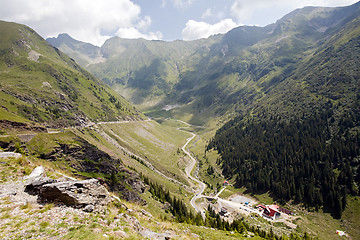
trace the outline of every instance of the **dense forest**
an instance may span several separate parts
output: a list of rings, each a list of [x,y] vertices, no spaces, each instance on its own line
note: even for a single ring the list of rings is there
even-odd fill
[[[246,186],[249,191],[256,192],[263,192],[270,191],[279,201],[293,200],[304,203],[308,206],[317,208],[322,207],[333,214],[335,218],[340,218],[345,207],[347,194],[359,195],[360,177],[359,159],[360,155],[360,110],[358,97],[356,104],[342,115],[334,114],[334,108],[330,102],[322,111],[313,114],[309,118],[304,115],[301,119],[283,121],[279,119],[264,120],[260,118],[249,120],[239,116],[219,129],[207,148],[217,149],[222,158],[217,159],[223,170],[223,174],[229,178],[235,177],[237,186]]]

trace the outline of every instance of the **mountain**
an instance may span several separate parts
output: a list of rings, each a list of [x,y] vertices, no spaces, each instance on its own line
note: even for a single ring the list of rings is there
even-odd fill
[[[357,41],[359,28],[357,24],[359,20],[359,3],[348,7],[340,8],[319,8],[309,7],[297,10],[287,15],[272,25],[263,28],[264,34],[268,34],[268,37],[245,49],[239,50],[235,57],[230,57],[218,64],[221,68],[216,70],[215,74],[228,78],[233,75],[238,81],[221,82],[223,89],[216,88],[223,95],[219,99],[224,99],[228,105],[239,105],[242,111],[257,112],[261,111],[273,114],[279,114],[279,109],[284,114],[301,114],[312,111],[312,106],[317,102],[323,104],[329,100],[336,100],[328,95],[324,96],[324,91],[329,91],[329,85],[325,85],[322,78],[328,76],[326,82],[341,75],[356,79],[359,73],[356,58],[358,51],[353,41]],[[339,88],[332,88],[331,91],[344,99],[349,97],[354,100],[357,90],[349,87],[356,84],[356,80],[348,85],[344,84],[343,87],[348,88],[339,95]],[[243,31],[242,27],[230,31],[224,38],[223,46],[229,46],[229,40],[234,33]],[[313,91],[316,84],[317,92]],[[218,77],[216,83],[220,82]],[[218,100],[213,98],[213,102]]]
[[[90,64],[103,62],[105,60],[102,56],[102,54],[99,47],[93,45],[89,43],[78,41],[72,38],[67,34],[59,34],[57,38],[48,38],[47,41],[53,46],[62,50],[66,54],[72,57],[76,62],[82,66],[86,66]]]
[[[103,61],[98,63],[94,63],[95,59],[90,60],[85,63],[79,56],[83,56],[88,53],[82,49],[85,44],[72,39],[71,42],[68,37],[64,38],[64,35],[60,35],[56,38],[46,40],[75,59],[79,59],[79,62],[96,76],[100,78],[114,89],[119,92],[137,106],[142,107],[143,104],[148,107],[156,104],[166,96],[183,77],[182,72],[193,71],[196,69],[195,63],[198,62],[205,53],[209,52],[211,45],[218,40],[220,36],[215,36],[209,39],[204,39],[190,42],[180,41],[169,42],[161,41],[150,41],[142,39],[129,40],[116,37],[107,40],[100,49],[101,55]]]
[[[307,7],[293,11],[274,23],[264,27],[242,26],[234,29],[223,35],[218,35],[205,39],[187,42],[181,41],[168,42],[158,41],[148,41],[143,39],[131,40],[116,38],[109,39],[100,49],[105,61],[100,63],[91,64],[85,67],[136,105],[152,116],[171,116],[202,124],[207,122],[211,119],[234,113],[238,111],[258,111],[261,102],[268,106],[267,101],[276,101],[294,92],[292,88],[283,87],[290,82],[302,83],[303,73],[299,71],[299,66],[311,65],[309,61],[316,61],[322,49],[330,47],[341,32],[347,31],[348,38],[357,36],[357,29],[352,22],[357,21],[359,14],[359,3],[347,7],[333,8]],[[299,94],[307,95],[310,89],[305,89],[303,84]],[[294,75],[301,79],[294,81],[289,77]]]
[[[209,147],[218,150],[221,156],[219,160],[224,175],[230,178],[236,178],[235,182],[240,186],[245,186],[252,192],[270,191],[280,201],[287,201],[291,200],[304,203],[308,206],[319,208],[332,213],[333,217],[340,218],[347,204],[348,195],[358,196],[359,192],[360,176],[358,159],[360,155],[360,68],[358,61],[360,54],[360,3],[349,7],[334,9],[305,8],[301,11],[297,11],[281,19],[276,25],[281,26],[281,32],[288,32],[295,25],[299,31],[285,40],[287,45],[279,44],[280,56],[274,52],[271,57],[275,62],[271,65],[254,66],[255,73],[259,73],[270,66],[274,67],[267,74],[257,79],[253,93],[253,102],[242,106],[239,116],[230,121],[218,130]],[[239,91],[233,95],[235,104],[250,94]],[[295,60],[275,63],[286,56],[298,56]],[[297,51],[295,47],[307,46],[301,51]],[[328,17],[322,20],[318,12]],[[307,20],[302,24],[305,15]],[[295,40],[297,44],[290,45]]]
[[[3,127],[7,127],[8,121],[19,122],[32,122],[48,127],[60,127],[86,124],[91,121],[113,121],[121,119],[139,119],[142,115],[138,112],[123,98],[81,67],[73,60],[57,49],[53,47],[42,38],[33,30],[23,25],[1,21],[0,26],[1,35],[0,40],[0,81],[1,87],[0,98],[1,106],[0,113]]]

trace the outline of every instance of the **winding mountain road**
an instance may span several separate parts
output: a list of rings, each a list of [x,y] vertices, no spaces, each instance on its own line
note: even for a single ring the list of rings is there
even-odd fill
[[[205,213],[201,208],[196,205],[196,201],[197,199],[202,197],[202,193],[203,193],[207,185],[196,178],[190,175],[197,162],[196,160],[188,150],[186,149],[188,145],[196,136],[194,133],[190,133],[193,135],[191,137],[187,139],[187,141],[182,148],[186,155],[187,154],[191,161],[189,165],[185,168],[185,172],[188,177],[199,184],[200,189],[199,190],[193,197],[190,202],[192,206],[196,211],[201,213],[202,217],[205,218]]]

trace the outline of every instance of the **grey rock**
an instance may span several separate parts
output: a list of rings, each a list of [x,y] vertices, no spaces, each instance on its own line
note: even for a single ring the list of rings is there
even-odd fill
[[[42,177],[42,174],[35,178],[32,178],[34,177],[28,179],[26,186],[25,184],[25,189],[24,191],[32,195],[39,195],[40,191],[40,188],[44,185],[53,183],[58,182],[54,179],[51,179],[47,177]]]
[[[82,209],[86,212],[93,212],[95,208],[93,205],[88,205],[84,207],[86,208]]]
[[[8,152],[0,152],[0,158],[8,158],[13,157],[11,158],[16,158],[16,159],[21,157],[22,155],[20,153]]]
[[[152,214],[151,214],[145,210],[143,209],[141,209],[141,213],[145,216],[149,217],[150,219],[153,218]]]
[[[79,207],[83,207],[87,205],[99,206],[103,206],[108,204],[112,200],[109,193],[104,186],[101,185],[97,179],[88,179],[90,180],[76,181],[62,182],[47,184],[43,185],[40,189],[39,196],[44,199],[48,201],[59,201],[67,205]]]
[[[34,179],[40,177],[46,177],[46,175],[45,170],[43,166],[39,166],[37,167],[33,170],[29,176],[25,176],[24,179],[30,179],[28,180]]]
[[[162,240],[168,240],[172,238],[172,235],[169,233],[157,233],[152,231],[148,229],[144,229],[141,233],[142,236],[147,239]]]
[[[133,224],[134,229],[138,232],[142,231],[143,229],[143,228],[140,223],[136,217],[131,217],[131,220]]]
[[[137,191],[139,193],[144,193],[146,189],[146,186],[142,180],[138,178],[129,178],[127,179],[126,180],[126,181],[134,191]]]

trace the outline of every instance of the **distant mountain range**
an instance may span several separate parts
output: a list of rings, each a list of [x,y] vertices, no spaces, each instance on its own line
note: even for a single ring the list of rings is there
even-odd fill
[[[187,42],[183,41],[166,42],[162,41],[149,41],[142,39],[131,40],[115,37],[108,40],[100,47],[77,41],[65,34],[47,41],[71,56],[83,66],[148,114],[155,116],[169,116],[178,117],[198,123],[205,123],[210,118],[241,112],[258,113],[262,112],[271,115],[299,115],[311,112],[314,107],[321,108],[328,100],[348,105],[349,101],[357,98],[359,82],[358,43],[360,27],[359,21],[360,3],[346,7],[334,8],[307,7],[293,11],[276,22],[265,27],[244,26],[236,28],[223,35],[218,35],[205,39]],[[162,110],[166,105],[171,106],[169,111]]]
[[[59,127],[83,125],[91,121],[113,121],[123,119],[137,119],[144,116],[138,112],[122,97],[81,67],[73,60],[60,51],[49,44],[33,30],[23,25],[0,21],[0,90],[0,100],[1,104],[0,113],[1,127],[5,127],[3,121],[22,122],[31,122],[40,124],[47,127]]]

